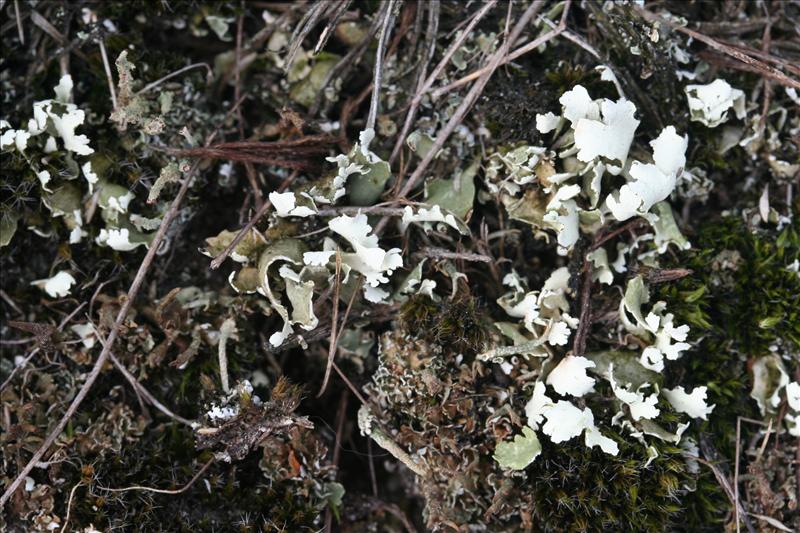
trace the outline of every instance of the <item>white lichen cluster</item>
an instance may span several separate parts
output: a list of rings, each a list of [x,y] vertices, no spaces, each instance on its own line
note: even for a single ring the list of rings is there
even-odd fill
[[[707,386],[686,390],[684,386],[664,389],[662,373],[669,362],[679,359],[688,348],[689,326],[676,324],[664,301],[650,305],[650,294],[642,276],[630,278],[619,304],[620,334],[635,339],[638,352],[608,352],[562,355],[571,335],[579,325],[578,319],[569,315],[569,273],[565,266],[552,273],[541,291],[527,291],[524,280],[512,271],[503,281],[514,289],[499,299],[498,304],[520,323],[499,322],[495,325],[513,345],[487,351],[481,358],[501,362],[509,355],[542,357],[541,369],[526,407],[527,428],[512,441],[498,444],[495,457],[504,468],[523,469],[540,454],[539,434],[558,444],[583,435],[586,447],[599,446],[606,454],[618,455],[618,443],[598,429],[595,415],[584,399],[594,394],[599,380],[607,381],[616,400],[617,412],[603,424],[619,428],[618,436],[627,435],[644,444],[652,461],[658,452],[647,442],[650,437],[678,444],[691,419],[706,420],[715,407],[707,403]],[[547,239],[555,231],[559,254],[570,255],[581,234],[595,235],[606,224],[640,217],[648,221],[653,231],[637,236],[631,244],[618,243],[616,259],[611,261],[605,248],[599,246],[587,253],[594,281],[611,285],[615,275],[629,270],[625,260],[634,253],[640,263],[658,266],[658,256],[672,244],[682,249],[690,246],[677,228],[668,199],[683,179],[693,179],[684,172],[689,137],[679,134],[674,126],[666,126],[650,143],[652,153],[646,160],[631,156],[631,147],[639,122],[634,104],[627,100],[593,100],[581,85],[560,96],[561,115],[550,113],[537,115],[536,127],[542,134],[552,134],[554,148],[523,146],[491,155],[486,175],[487,189],[499,196],[511,218],[530,224],[537,236]],[[726,92],[730,100],[711,103],[708,90],[686,92],[703,100],[705,105],[693,104],[693,117],[712,126],[725,119],[727,108],[740,106],[736,90]],[[671,431],[657,421],[665,406],[686,418]],[[620,187],[608,186],[623,179]]]
[[[652,225],[658,240],[685,243],[677,228],[665,223],[673,218],[669,204],[660,204],[669,197],[683,178],[688,137],[679,135],[674,126],[666,126],[651,143],[652,153],[649,162],[630,158],[630,148],[639,122],[634,104],[623,97],[615,101],[604,99],[592,99],[584,87],[579,85],[560,96],[561,116],[550,113],[537,115],[536,127],[543,134],[552,135],[554,149],[526,145],[492,155],[486,172],[486,185],[490,192],[499,195],[511,218],[531,224],[538,235],[547,238],[546,230],[555,232],[559,254],[568,255],[582,233],[594,233],[607,222],[624,221],[636,216],[643,217]],[[616,189],[606,185],[615,176],[622,176],[626,182]]]
[[[546,357],[542,365],[543,372],[535,383],[532,396],[525,407],[529,431],[525,432],[514,441],[499,444],[495,457],[505,468],[522,469],[533,461],[541,450],[537,431],[542,433],[555,443],[561,443],[583,435],[587,447],[599,446],[607,454],[618,455],[618,443],[602,433],[595,424],[595,416],[590,407],[580,407],[573,402],[594,392],[599,379],[607,380],[617,401],[617,411],[610,420],[604,421],[645,445],[651,459],[657,455],[655,448],[647,443],[648,436],[677,444],[689,425],[688,421],[678,423],[675,432],[670,432],[656,421],[661,412],[659,401],[662,396],[674,412],[705,420],[715,407],[707,404],[707,387],[702,386],[686,391],[682,385],[671,389],[659,387],[666,361],[678,359],[689,345],[686,341],[689,327],[675,325],[671,314],[665,312],[665,302],[657,302],[645,316],[642,306],[649,302],[649,294],[640,276],[630,281],[620,307],[620,317],[625,329],[645,345],[638,358],[624,352],[607,352],[565,356],[558,360],[546,352],[523,352]],[[547,394],[550,389],[567,400],[557,400]],[[530,452],[522,456],[516,450],[519,446]]]
[[[25,160],[30,169],[38,179],[43,203],[53,218],[61,218],[69,231],[68,244],[79,244],[88,233],[84,226],[87,208],[84,201],[86,197],[93,196],[105,225],[94,240],[98,245],[110,247],[118,251],[129,251],[149,243],[151,238],[141,223],[150,220],[128,212],[135,197],[131,191],[101,176],[96,164],[104,158],[90,157],[95,151],[90,145],[90,138],[76,132],[85,122],[87,114],[72,101],[73,80],[67,73],[54,89],[55,98],[36,102],[32,105],[32,117],[25,128],[13,129],[7,120],[0,120],[0,146],[3,151],[14,151]],[[39,227],[30,227],[31,231],[48,238],[49,233]],[[10,241],[16,226],[6,239]]]
[[[311,331],[320,323],[314,312],[315,289],[338,284],[346,291],[360,290],[365,300],[371,303],[388,303],[391,299],[402,300],[415,291],[437,300],[434,281],[421,279],[421,271],[417,267],[406,280],[406,286],[395,292],[390,283],[393,273],[404,265],[400,248],[382,248],[366,213],[342,214],[327,221],[328,235],[322,239],[321,249],[311,249],[299,239],[287,238],[269,242],[259,231],[253,231],[237,245],[229,256],[243,267],[229,275],[229,283],[240,294],[258,293],[266,297],[271,311],[282,317],[283,327],[269,336],[270,345],[278,347],[294,334],[302,344],[302,331]],[[373,205],[391,174],[389,164],[368,148],[376,133],[370,129],[360,133],[359,140],[348,153],[327,159],[336,165],[335,172],[315,182],[302,191],[271,192],[269,196],[275,215],[273,223],[277,224],[283,218],[303,218],[319,216],[319,205],[333,206],[347,194],[351,200],[358,198],[363,206]],[[438,226],[442,229],[451,228],[463,234],[470,233],[464,221],[442,205],[431,202],[414,207],[406,206],[398,228],[404,232],[415,224],[427,232]],[[208,246],[203,252],[212,258],[230,243],[234,234],[227,231],[207,240]]]
[[[550,347],[566,345],[573,330],[577,327],[578,321],[569,315],[569,303],[566,298],[567,286],[570,275],[566,267],[562,267],[553,272],[539,291],[530,291],[526,289],[527,280],[512,271],[504,277],[503,283],[512,289],[496,301],[511,318],[522,319],[522,323],[508,322],[496,322],[494,326],[518,348],[515,352],[543,357],[551,355]]]

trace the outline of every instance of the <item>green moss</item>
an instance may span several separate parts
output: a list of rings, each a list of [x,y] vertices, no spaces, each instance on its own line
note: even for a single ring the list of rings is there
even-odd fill
[[[693,274],[676,282],[656,285],[655,298],[667,301],[667,307],[676,317],[676,322],[691,325],[690,338],[696,339],[692,349],[671,367],[667,376],[668,387],[679,383],[693,386],[708,385],[709,402],[717,405],[708,421],[700,426],[701,440],[705,441],[707,450],[716,452],[731,465],[736,454],[736,422],[739,417],[760,418],[755,402],[749,396],[753,381],[747,369],[752,361],[777,349],[781,351],[800,349],[800,278],[785,268],[800,257],[800,240],[797,226],[787,226],[780,232],[769,230],[752,231],[740,218],[730,217],[704,225],[692,238],[693,249],[676,255],[666,267],[692,269]],[[728,507],[724,494],[708,470],[704,469],[696,490],[683,500],[688,521],[701,524],[713,517],[720,520]],[[742,428],[744,442],[753,429],[745,423]],[[717,504],[719,511],[710,512]]]
[[[478,300],[469,294],[460,294],[451,300],[446,300],[438,304],[433,302],[429,297],[422,295],[413,295],[401,308],[400,321],[404,330],[415,333],[424,340],[444,346],[456,353],[467,355],[473,355],[481,351],[488,337],[488,318]]]
[[[704,226],[692,240],[695,248],[679,255],[671,266],[692,269],[694,274],[675,283],[659,285],[658,296],[668,301],[672,313],[692,327],[694,333],[704,335],[704,341],[716,344],[728,343],[730,350],[748,357],[758,357],[769,352],[771,346],[780,341],[787,341],[796,349],[800,348],[800,278],[787,267],[800,258],[800,235],[796,224],[787,226],[779,233],[772,231],[752,231],[739,219],[731,217]]]
[[[680,449],[668,445],[655,443],[660,456],[647,466],[640,443],[619,440],[620,452],[616,458],[595,449],[589,449],[579,440],[556,445],[544,441],[542,454],[528,470],[529,479],[537,481],[531,487],[535,522],[545,531],[598,531],[607,530],[646,531],[662,531],[680,522],[681,512],[679,497],[686,493],[685,485],[692,483],[693,475],[688,472],[684,458],[680,454]]]

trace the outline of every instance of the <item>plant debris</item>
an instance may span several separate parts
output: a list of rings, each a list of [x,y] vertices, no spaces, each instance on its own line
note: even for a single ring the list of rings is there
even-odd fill
[[[800,143],[800,52],[795,45],[800,5],[774,0],[720,3],[565,0],[232,2],[228,1],[0,1],[2,28],[0,143],[0,270],[1,530],[8,531],[634,531],[800,531]]]

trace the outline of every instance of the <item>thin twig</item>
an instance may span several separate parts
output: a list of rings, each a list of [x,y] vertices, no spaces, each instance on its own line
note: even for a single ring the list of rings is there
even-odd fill
[[[17,314],[25,314],[16,304],[6,292],[2,289],[0,289],[0,297],[11,307],[12,307]]]
[[[335,217],[344,214],[357,214],[361,213],[380,216],[398,217],[402,217],[404,213],[403,208],[396,207],[374,206],[333,206],[317,210],[317,216],[326,217]]]
[[[321,397],[325,390],[329,379],[335,354],[338,338],[337,334],[339,297],[341,282],[340,277],[342,262],[341,257],[341,253],[337,250],[336,254],[333,297],[332,302],[333,308],[332,312],[331,327],[328,356],[326,368],[322,384],[316,398]]]
[[[377,479],[374,462],[374,456],[372,444],[373,443],[372,439],[367,439],[368,464],[370,476],[371,486],[374,497],[378,498],[378,488]]]
[[[644,219],[640,218],[637,218],[622,225],[606,234],[598,236],[592,244],[591,250],[595,250],[608,241],[617,236],[629,230],[635,229],[645,223]]]
[[[782,72],[736,48],[720,42],[703,34],[675,23],[643,8],[633,6],[641,14],[643,18],[649,22],[653,22],[657,21],[668,26],[674,30],[685,34],[705,44],[718,51],[723,53],[740,62],[755,68],[760,72],[764,74],[768,74],[780,84],[789,87],[800,88],[800,81],[787,76]]]
[[[182,74],[190,70],[201,67],[205,67],[207,70],[207,76],[209,77],[213,76],[213,71],[207,63],[201,62],[203,63],[196,63],[183,67],[152,82],[144,87],[135,94],[135,96],[139,96],[154,89],[166,81]]]
[[[71,47],[66,37],[57,29],[43,16],[33,9],[30,9],[30,19],[33,24],[52,37],[57,43],[65,48],[70,53],[74,54],[87,63],[91,63],[87,55],[77,47]],[[70,54],[64,53],[61,58],[68,58]],[[62,69],[62,75],[66,74],[68,69]]]
[[[339,0],[339,5],[328,21],[320,34],[318,41],[313,50],[313,54],[316,55],[320,53],[327,43],[330,37],[333,33],[336,27],[348,8],[352,0]]]
[[[14,0],[14,7],[16,23],[21,46],[22,45],[25,45],[25,38],[20,15],[19,9],[18,0]]]
[[[164,405],[149,392],[125,367],[116,357],[112,352],[109,357],[114,365],[123,375],[135,390],[139,394],[154,407],[168,417],[180,423],[188,426],[192,428],[196,427],[196,423],[191,421],[176,414]]]
[[[371,502],[373,506],[394,516],[401,522],[408,533],[416,533],[416,530],[406,514],[402,510],[397,504],[390,504],[378,499],[377,498],[377,494],[375,494],[374,502]]]
[[[535,49],[562,33],[566,28],[566,16],[569,12],[570,4],[568,0],[564,6],[561,19],[558,26],[553,30],[516,49],[512,52],[504,56],[497,66],[502,66]],[[445,86],[433,91],[432,98],[437,99],[444,94],[452,90],[462,86],[480,77],[489,71],[491,65],[487,65]],[[517,40],[514,39],[508,43],[510,45]]]
[[[0,392],[2,392],[6,387],[13,379],[16,373],[21,369],[25,367],[28,363],[40,350],[38,347],[33,349],[19,365],[16,365],[12,371],[6,379],[0,386]]]
[[[234,74],[234,101],[239,101],[241,93],[241,62],[243,31],[243,23],[244,15],[241,13],[237,19],[237,25]],[[254,196],[254,202],[256,209],[260,209],[263,204],[263,195],[258,184],[256,173],[252,162],[246,161],[243,165]],[[245,141],[244,130],[244,119],[241,105],[237,110],[237,123],[240,140]]]
[[[494,258],[486,255],[476,253],[464,252],[450,252],[446,250],[438,248],[427,247],[413,254],[416,256],[427,257],[437,259],[448,259],[461,260],[471,262],[477,262],[490,263],[494,262]]]
[[[60,322],[56,329],[61,332],[65,326],[75,317],[86,304],[86,302],[82,302],[81,304],[66,317]]]
[[[83,481],[79,481],[71,490],[68,500],[67,510],[64,521],[64,525],[62,526],[61,533],[64,533],[67,529],[69,522],[71,512],[71,508],[75,492],[79,487],[83,485]]]
[[[97,488],[110,492],[142,491],[146,491],[161,494],[175,495],[183,493],[190,488],[215,461],[215,457],[212,456],[196,474],[192,478],[186,485],[179,489],[170,490],[166,489],[160,489],[143,486],[132,486],[118,489],[102,487]]]
[[[338,467],[341,451],[341,444],[347,406],[348,400],[348,393],[345,389],[341,390],[339,405],[336,417],[336,436],[333,450],[332,465]],[[325,514],[325,531],[328,532],[332,531],[332,521],[333,515],[329,506]],[[335,477],[338,478],[338,470]]]
[[[762,111],[757,127],[758,137],[763,140],[764,134],[766,127],[766,123],[772,96],[772,85],[767,77],[763,77],[762,81],[764,92]],[[771,30],[772,26],[771,19],[767,17],[767,22],[764,28],[762,39],[762,50],[765,54],[769,54],[771,42]],[[764,10],[768,9],[764,3]]]
[[[714,463],[698,456],[697,461],[709,467],[720,485],[728,497],[730,502],[741,517],[749,533],[757,533],[747,517],[747,513],[742,509],[741,504],[734,494],[734,492],[725,476]]]
[[[284,68],[287,73],[290,69],[298,53],[305,38],[330,9],[333,4],[321,1],[313,4],[300,21],[296,27],[291,37],[291,44],[288,52],[285,58],[285,63]]]
[[[354,385],[341,370],[335,362],[333,362],[332,365],[334,369],[340,377],[345,383],[354,395],[358,398],[362,405],[367,405],[367,401]]]
[[[737,417],[736,432],[736,438],[735,457],[733,490],[734,492],[734,502],[739,502],[739,480],[741,433],[741,417]],[[737,533],[740,531],[740,512],[739,505],[734,505],[736,528]]]
[[[583,274],[581,284],[580,317],[573,344],[573,356],[582,356],[585,352],[587,336],[591,325],[591,291],[593,282],[592,277],[592,264],[588,259],[584,259],[583,270]]]
[[[359,44],[351,48],[346,55],[333,66],[326,74],[319,88],[313,104],[309,110],[309,116],[316,116],[319,110],[326,93],[326,89],[334,79],[346,79],[350,71],[361,59],[380,28],[381,14],[386,8],[386,4],[383,4],[378,14],[374,19],[367,32]]]
[[[380,104],[380,94],[385,50],[387,41],[390,34],[390,28],[395,16],[395,9],[398,0],[389,0],[389,4],[384,19],[379,39],[375,62],[373,82],[373,87],[370,107],[366,123],[365,129],[374,129]]]
[[[531,20],[543,6],[544,0],[535,0],[523,14],[510,34],[506,38],[500,48],[490,57],[488,64],[445,126],[438,134],[436,139],[431,148],[401,189],[397,196],[401,198],[405,197],[414,189],[432,161],[449,137],[462,121],[485,87],[494,71],[500,66],[507,55],[511,45],[519,36]],[[379,234],[388,222],[388,218],[384,217],[376,224],[375,233]],[[569,7],[567,3],[565,10]]]
[[[15,339],[10,339],[8,340],[4,339],[0,339],[0,345],[15,345],[28,344],[37,340],[36,337],[27,337],[29,338]]]
[[[104,43],[104,39],[100,38],[99,37],[98,42],[104,69],[108,82],[113,109],[117,110],[117,101],[114,82],[106,50]]]

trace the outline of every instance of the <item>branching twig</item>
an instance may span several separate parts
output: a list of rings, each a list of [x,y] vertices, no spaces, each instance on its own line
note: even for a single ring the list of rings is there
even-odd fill
[[[398,155],[413,124],[418,108],[422,101],[423,96],[430,88],[450,61],[455,52],[461,48],[463,44],[470,35],[477,24],[496,4],[497,0],[488,0],[472,17],[468,25],[460,35],[455,39],[431,73],[417,89],[412,101],[403,127],[399,135],[389,160],[391,165]]]
[[[497,66],[502,66],[527,53],[537,48],[562,33],[566,28],[566,16],[569,12],[570,4],[568,0],[564,6],[561,19],[558,26],[553,30],[520,47],[508,54],[503,54],[503,57]],[[462,86],[480,77],[489,71],[491,65],[487,65],[445,86],[433,91],[432,98],[436,99],[448,92],[454,89]],[[509,45],[517,40],[513,39]]]
[[[789,87],[800,88],[800,81],[786,76],[784,73],[746,53],[736,48],[718,41],[701,33],[679,25],[643,8],[638,7],[634,7],[642,16],[646,20],[649,22],[657,21],[668,26],[674,30],[683,33],[740,62],[756,69],[760,73],[771,76],[776,82]]]
[[[318,112],[326,92],[325,90],[335,78],[339,77],[344,80],[353,66],[359,62],[377,33],[381,25],[381,21],[380,16],[376,16],[366,34],[359,44],[351,48],[346,55],[333,66],[325,76],[321,84],[313,104],[309,110],[309,116],[315,116]],[[385,10],[384,6],[381,10]]]
[[[540,0],[536,0],[528,8],[517,23],[511,33],[504,41],[502,46],[490,58],[487,65],[479,75],[477,80],[456,110],[444,128],[439,132],[435,141],[426,155],[401,189],[398,196],[405,197],[413,190],[438,152],[452,133],[462,121],[485,87],[494,71],[500,66],[506,57],[511,44],[517,39],[530,21],[542,7],[544,2]],[[379,233],[388,221],[384,217],[377,226],[375,232]]]

